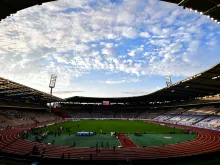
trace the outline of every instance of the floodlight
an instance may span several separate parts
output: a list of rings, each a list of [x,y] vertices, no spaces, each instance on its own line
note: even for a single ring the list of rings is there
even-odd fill
[[[52,74],[51,77],[49,86],[50,88],[54,88],[55,86],[57,76]]]
[[[166,83],[167,87],[173,86],[172,85],[171,77],[167,76],[166,79]]]
[[[55,87],[57,76],[53,74],[52,73],[49,86],[51,89],[50,93],[52,96],[52,89],[55,88]]]

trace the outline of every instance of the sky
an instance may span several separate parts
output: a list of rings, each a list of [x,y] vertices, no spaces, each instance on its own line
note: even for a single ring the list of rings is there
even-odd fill
[[[59,97],[64,98],[75,96],[100,97],[126,97],[144,95],[166,87],[165,77],[170,76],[173,83],[177,82],[198,73],[203,71],[220,62],[220,25],[216,23],[206,16],[194,12],[176,5],[156,0],[73,0],[59,0],[55,2],[46,3],[40,6],[36,6],[20,11],[0,22],[0,76],[48,93],[50,92],[49,83],[51,74],[57,74],[56,86],[53,94]]]

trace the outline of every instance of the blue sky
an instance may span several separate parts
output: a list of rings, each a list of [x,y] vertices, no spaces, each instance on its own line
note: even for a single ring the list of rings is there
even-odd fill
[[[165,87],[165,77],[170,75],[174,83],[197,73],[205,70],[220,61],[220,25],[205,16],[199,14],[172,4],[155,0],[136,0],[132,1],[126,0],[59,0],[55,2],[48,3],[23,10],[6,19],[0,23],[0,73],[1,77],[7,78],[43,91],[49,92],[48,84],[51,74],[57,74],[58,77],[54,95],[65,98],[72,96],[115,97],[123,97],[143,95]]]

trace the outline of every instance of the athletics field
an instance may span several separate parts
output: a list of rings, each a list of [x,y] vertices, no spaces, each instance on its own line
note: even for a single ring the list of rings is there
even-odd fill
[[[188,141],[196,138],[196,134],[184,134],[183,130],[179,129],[151,123],[140,121],[118,120],[83,120],[79,121],[70,121],[49,126],[41,128],[35,130],[35,132],[41,132],[41,133],[49,131],[54,133],[49,135],[41,142],[45,144],[51,143],[50,144],[62,146],[83,147],[87,147],[91,148],[96,146],[96,143],[104,148],[110,148],[114,145],[117,146],[121,146],[125,147],[125,146],[129,147],[128,143],[134,143],[131,146],[141,147],[146,146],[160,146],[174,144]],[[119,132],[125,136],[122,137],[127,139],[127,143],[125,145],[123,140],[110,135],[111,132]],[[96,132],[96,135],[90,136],[76,136],[76,132],[83,132],[81,131],[88,132]],[[31,141],[35,141],[35,135],[32,135],[27,138]],[[141,133],[141,136],[136,136],[135,133],[137,132]],[[61,126],[64,127],[62,131],[58,131]],[[58,132],[60,133],[58,136]]]

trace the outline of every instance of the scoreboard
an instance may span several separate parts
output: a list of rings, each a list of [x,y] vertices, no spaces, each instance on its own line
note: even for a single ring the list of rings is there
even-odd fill
[[[107,106],[110,105],[110,101],[103,101],[103,105]]]

